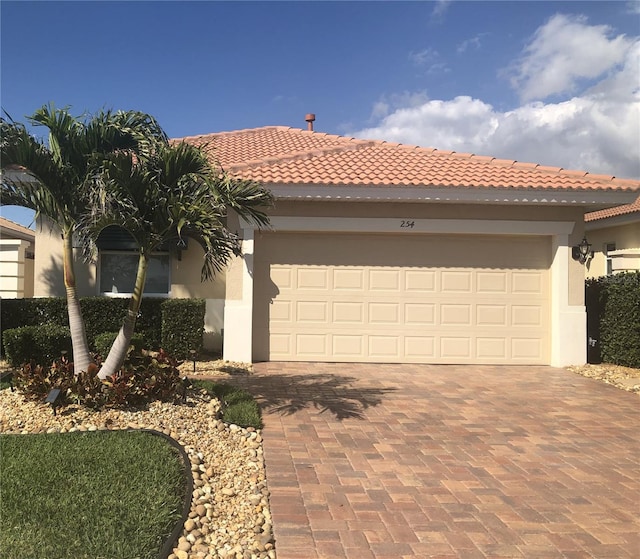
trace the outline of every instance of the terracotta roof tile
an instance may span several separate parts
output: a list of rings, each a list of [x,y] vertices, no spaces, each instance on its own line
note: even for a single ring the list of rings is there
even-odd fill
[[[594,175],[584,172],[490,157],[393,143],[376,140],[364,140],[286,127],[272,126],[266,127],[188,137],[181,140],[205,147],[210,156],[211,161],[233,175],[267,184],[422,186],[484,188],[492,187],[509,188],[580,190],[640,190],[640,181],[618,179],[612,176]]]
[[[602,210],[591,212],[585,214],[585,222],[595,221],[634,213],[640,214],[640,195],[633,203]]]

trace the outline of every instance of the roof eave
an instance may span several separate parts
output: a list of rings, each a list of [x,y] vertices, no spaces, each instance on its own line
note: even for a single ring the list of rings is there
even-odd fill
[[[402,202],[494,204],[559,205],[574,205],[583,207],[589,212],[626,204],[634,201],[638,195],[637,191],[625,190],[596,190],[521,188],[487,187],[458,187],[362,185],[290,184],[264,184],[276,198],[285,200],[387,202],[393,201]]]
[[[640,222],[640,210],[636,210],[628,213],[618,215],[585,222],[585,229],[588,231],[603,229],[611,227],[622,226]]]

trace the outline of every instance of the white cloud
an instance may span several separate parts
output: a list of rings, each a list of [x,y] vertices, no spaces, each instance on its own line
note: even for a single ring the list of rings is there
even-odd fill
[[[446,62],[442,61],[442,57],[438,51],[430,47],[417,52],[411,51],[408,57],[411,62],[417,66],[426,68],[426,73],[431,74],[451,71],[446,64]]]
[[[511,110],[500,110],[483,100],[461,95],[449,100],[428,99],[425,93],[412,94],[407,92],[382,98],[386,110],[371,113],[371,127],[348,133],[355,137],[378,139],[518,160],[625,177],[640,178],[640,39],[625,39],[624,57],[604,55],[594,63],[610,70],[596,74],[601,78],[582,91],[556,102],[529,101]],[[576,70],[571,77],[572,88],[576,86],[578,77],[586,76],[586,70]],[[555,61],[562,57],[555,47],[550,60]],[[596,37],[603,37],[602,26],[594,26]],[[568,44],[566,56],[571,57],[576,45]],[[602,61],[609,60],[609,66]]]
[[[598,78],[622,63],[633,41],[623,35],[613,36],[611,28],[605,25],[588,25],[585,17],[556,14],[544,25],[537,30],[529,44],[525,47],[523,55],[511,68],[511,86],[518,91],[523,101],[541,100],[553,95],[574,92],[582,80],[590,80]]]
[[[408,92],[407,91],[383,96],[373,105],[370,121],[374,121],[386,117],[390,112],[394,112],[401,108],[414,107],[418,107],[429,100],[428,95],[424,92]]]
[[[437,0],[431,14],[431,21],[441,21],[444,17],[445,14],[449,7],[451,0]]]
[[[410,61],[416,65],[421,66],[432,63],[439,59],[439,53],[435,49],[427,48],[417,52],[411,51],[408,57]]]
[[[467,51],[471,46],[477,51],[481,46],[483,38],[489,34],[487,33],[480,33],[464,41],[458,45],[456,49],[457,53],[461,54]]]

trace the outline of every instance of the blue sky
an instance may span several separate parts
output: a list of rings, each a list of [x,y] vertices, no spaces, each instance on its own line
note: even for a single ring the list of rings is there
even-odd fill
[[[0,4],[1,32],[1,104],[19,122],[48,101],[79,114],[105,108],[142,110],[155,116],[171,137],[272,125],[305,128],[304,114],[314,112],[316,131],[469,152],[640,179],[640,2],[154,2],[15,2],[3,0]],[[3,207],[2,215],[28,226],[30,213]]]

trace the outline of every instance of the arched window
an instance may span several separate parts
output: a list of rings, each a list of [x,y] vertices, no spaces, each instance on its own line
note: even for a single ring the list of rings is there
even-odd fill
[[[101,232],[96,243],[98,248],[98,286],[101,294],[111,296],[130,296],[133,290],[138,266],[139,254],[136,242],[127,231],[117,226],[109,226]],[[159,296],[168,295],[170,290],[170,256],[168,250],[159,250],[150,257],[147,273],[144,294],[148,296]]]

